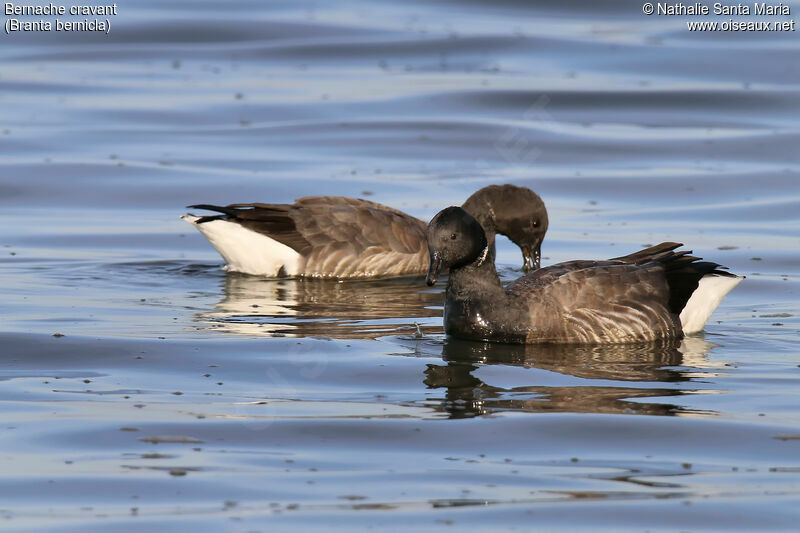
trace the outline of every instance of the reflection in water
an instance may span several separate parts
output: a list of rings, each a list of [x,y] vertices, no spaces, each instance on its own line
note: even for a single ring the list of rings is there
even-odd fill
[[[669,415],[697,413],[669,403],[646,403],[640,400],[648,398],[681,396],[693,392],[685,387],[697,374],[697,369],[683,368],[689,362],[702,364],[709,350],[716,345],[696,337],[683,342],[672,340],[646,344],[591,346],[547,345],[527,346],[486,343],[447,339],[442,346],[442,357],[446,365],[428,364],[423,382],[431,389],[445,388],[445,394],[433,407],[447,413],[451,418],[462,418],[489,414],[500,411],[620,413],[658,415]],[[500,365],[536,368],[588,380],[618,381],[626,383],[581,384],[572,386],[537,385],[505,387],[488,384],[474,373],[484,365]],[[525,376],[541,379],[541,374],[520,373],[514,377]],[[682,384],[681,388],[660,386],[658,384]],[[632,386],[632,382],[639,382],[641,386]]]
[[[706,355],[715,345],[700,337],[629,345],[515,345],[476,342],[449,338],[441,340],[441,294],[439,289],[429,290],[417,278],[372,281],[268,280],[250,276],[228,274],[225,278],[223,298],[214,310],[195,315],[209,329],[239,334],[262,335],[320,336],[339,338],[387,338],[407,348],[403,355],[442,359],[445,364],[427,364],[422,383],[429,389],[444,389],[444,397],[429,396],[424,404],[455,419],[507,411],[614,413],[661,415],[713,414],[709,412],[699,413],[672,403],[649,401],[645,399],[683,396],[697,391],[692,385],[721,365],[710,363]],[[514,385],[485,382],[495,373],[479,370],[490,366],[538,369],[550,372],[513,372]],[[408,334],[416,332],[414,321],[430,322],[420,328],[425,337]],[[531,385],[518,385],[520,377],[540,381]]]
[[[360,281],[310,280],[269,280],[245,275],[229,274],[225,277],[223,298],[216,306],[216,310],[197,314],[196,319],[207,324],[208,328],[223,332],[253,335],[325,336],[337,338],[359,338],[372,339],[382,336],[417,331],[413,323],[422,319],[441,317],[442,296],[439,289],[429,289],[420,278]],[[441,320],[434,320],[435,325],[419,326],[422,333],[442,333]]]

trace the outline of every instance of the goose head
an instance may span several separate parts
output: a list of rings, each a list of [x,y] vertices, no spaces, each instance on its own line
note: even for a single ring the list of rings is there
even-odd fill
[[[503,234],[520,247],[523,255],[523,268],[525,272],[540,268],[541,245],[547,231],[549,222],[546,208],[541,198],[529,188],[506,184],[504,185],[490,185],[477,191],[463,204],[464,208],[478,220],[490,236],[491,244],[495,233]]]
[[[430,264],[426,280],[429,286],[435,284],[442,269],[456,269],[472,263],[485,261],[489,251],[486,235],[480,223],[462,208],[453,206],[440,211],[430,222],[427,229],[427,238],[430,257]]]

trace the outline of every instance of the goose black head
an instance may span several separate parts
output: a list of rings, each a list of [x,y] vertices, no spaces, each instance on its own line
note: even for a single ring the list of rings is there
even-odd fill
[[[540,197],[528,188],[507,184],[503,185],[491,185],[481,189],[468,198],[463,207],[479,221],[489,234],[499,233],[506,236],[521,248],[524,262],[523,271],[540,268],[541,245],[548,227],[548,216],[544,203]]]
[[[437,214],[430,222],[427,229],[427,238],[430,257],[430,264],[426,280],[429,286],[434,284],[443,268],[454,269],[474,262],[488,253],[488,246],[486,236],[480,223],[462,208],[458,207],[448,207]]]

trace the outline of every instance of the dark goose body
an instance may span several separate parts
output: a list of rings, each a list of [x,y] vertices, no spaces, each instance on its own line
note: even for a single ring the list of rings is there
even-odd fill
[[[255,203],[220,206],[204,204],[189,207],[215,211],[222,214],[206,216],[182,215],[183,219],[191,223],[201,232],[226,260],[226,270],[271,277],[352,278],[373,278],[424,275],[428,266],[428,257],[425,222],[395,209],[367,200],[336,196],[316,196],[297,199],[294,204],[275,204]],[[526,268],[538,268],[541,243],[547,228],[547,214],[542,200],[529,189],[510,185],[492,185],[477,191],[463,205],[482,223],[493,247],[496,232],[506,235],[521,248]]]
[[[501,285],[494,266],[491,251],[479,224],[461,208],[451,207],[437,214],[428,227],[428,237],[431,262],[427,283],[434,283],[441,268],[450,268],[443,323],[447,334],[462,338],[513,343],[591,343],[595,344],[640,342],[668,338],[681,338],[685,334],[700,331],[723,297],[743,279],[724,271],[715,263],[701,261],[686,251],[675,251],[681,244],[665,243],[622,257],[601,261],[571,261],[539,269],[519,279],[506,288]]]

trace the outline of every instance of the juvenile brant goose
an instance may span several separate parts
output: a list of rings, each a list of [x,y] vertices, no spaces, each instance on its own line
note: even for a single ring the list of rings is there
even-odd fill
[[[684,334],[699,332],[723,298],[742,278],[720,270],[719,264],[701,261],[689,251],[672,251],[682,245],[677,243],[663,243],[626,256],[600,261],[579,260],[566,262],[539,269],[517,280],[506,289],[501,285],[493,263],[493,254],[480,224],[462,208],[450,207],[435,215],[426,232],[431,260],[426,282],[433,286],[442,268],[450,268],[444,314],[445,333],[462,338],[513,343],[587,343],[598,344],[649,341],[662,338],[682,338]]]
[[[232,204],[227,206],[193,205],[188,207],[218,212],[222,215],[196,216],[187,213],[181,217],[194,225],[209,241],[227,262],[226,270],[270,277],[362,278],[397,277],[425,274],[429,265],[424,221],[392,208],[371,201],[337,196],[316,196],[297,199],[294,204]],[[483,225],[489,246],[494,249],[495,233],[501,233],[521,247],[525,271],[539,267],[541,244],[548,226],[547,213],[542,199],[529,189],[506,184],[484,187],[468,198],[463,207]]]

